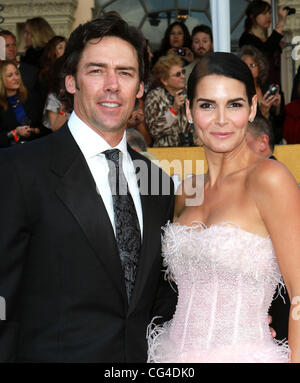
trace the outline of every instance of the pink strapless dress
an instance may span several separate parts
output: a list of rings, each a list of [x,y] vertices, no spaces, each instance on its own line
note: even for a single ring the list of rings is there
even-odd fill
[[[168,273],[178,286],[178,301],[176,310],[172,320],[156,327],[152,322],[148,328],[148,362],[178,363],[209,362],[219,363],[256,362],[289,362],[289,351],[287,343],[276,342],[271,336],[268,324],[268,310],[277,285],[282,281],[271,240],[243,230],[232,224],[225,223],[213,225],[207,228],[199,222],[192,227],[171,223],[164,228],[163,249],[164,262]]]

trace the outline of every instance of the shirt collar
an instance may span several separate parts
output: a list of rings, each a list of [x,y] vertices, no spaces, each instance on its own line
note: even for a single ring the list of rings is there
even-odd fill
[[[68,125],[71,133],[83,154],[86,159],[88,159],[97,155],[98,155],[106,150],[113,149],[105,140],[105,139],[98,134],[79,118],[74,111],[73,111],[68,121]],[[125,159],[128,159],[127,143],[126,138],[126,130],[125,130],[122,138],[118,145],[117,144],[114,148],[118,149],[122,152]]]

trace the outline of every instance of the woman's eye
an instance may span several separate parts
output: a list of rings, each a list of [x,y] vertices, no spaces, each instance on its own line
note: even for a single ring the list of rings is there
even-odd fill
[[[240,103],[235,102],[233,103],[232,103],[228,106],[231,108],[238,108],[242,107],[242,104]]]
[[[213,104],[209,103],[202,103],[201,105],[200,103],[200,108],[203,109],[213,109]]]

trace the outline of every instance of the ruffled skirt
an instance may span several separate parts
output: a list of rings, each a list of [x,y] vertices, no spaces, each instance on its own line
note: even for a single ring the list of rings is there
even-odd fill
[[[183,348],[177,342],[172,340],[169,335],[171,321],[165,323],[161,326],[156,326],[151,323],[148,327],[147,335],[148,343],[148,363],[288,363],[290,359],[290,354],[287,342],[280,342],[270,338],[262,339],[245,343],[230,345],[224,345],[216,346],[206,349],[200,349],[195,346],[195,341],[194,339],[188,347],[186,343]]]

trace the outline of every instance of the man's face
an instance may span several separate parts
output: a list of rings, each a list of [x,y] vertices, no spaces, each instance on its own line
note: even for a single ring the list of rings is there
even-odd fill
[[[208,53],[212,51],[213,51],[213,45],[210,37],[207,33],[201,32],[199,32],[194,35],[192,42],[192,49],[196,57],[197,58],[201,58]]]
[[[16,41],[14,37],[10,35],[3,35],[3,36],[5,40],[5,46],[6,60],[16,61],[17,50],[16,45]]]
[[[111,141],[111,137],[120,138],[124,131],[125,127],[134,107],[136,99],[142,97],[144,88],[142,83],[139,82],[138,65],[138,58],[135,48],[129,43],[117,37],[104,37],[102,40],[96,39],[89,42],[82,53],[82,56],[78,64],[76,78],[70,75],[66,77],[66,88],[69,93],[74,94],[74,110],[78,117],[107,141]]]

